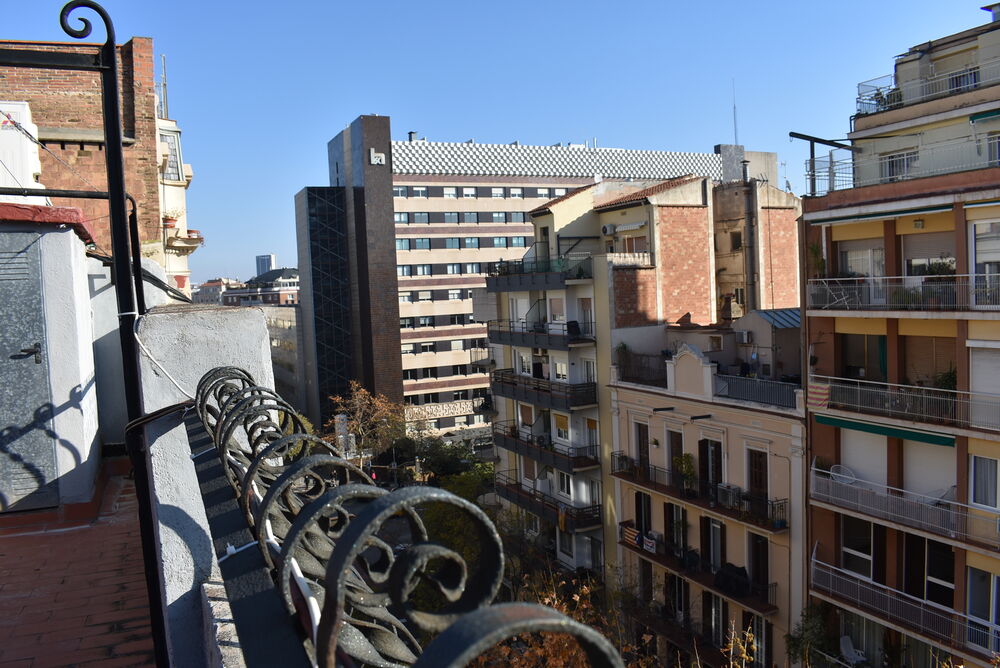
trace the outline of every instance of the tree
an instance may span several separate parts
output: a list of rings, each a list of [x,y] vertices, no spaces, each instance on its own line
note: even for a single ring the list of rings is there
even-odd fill
[[[330,398],[334,407],[334,413],[346,415],[346,431],[354,435],[358,449],[376,454],[388,449],[398,440],[406,436],[405,406],[390,400],[383,395],[371,393],[353,379],[350,383],[349,393],[345,396],[335,396]],[[325,424],[329,437],[335,430],[335,418]]]

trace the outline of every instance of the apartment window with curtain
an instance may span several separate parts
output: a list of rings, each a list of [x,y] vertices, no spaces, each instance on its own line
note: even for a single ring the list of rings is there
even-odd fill
[[[562,471],[558,471],[558,489],[559,493],[567,497],[572,498],[572,479],[570,475]]]
[[[968,626],[966,639],[969,643],[992,652],[1000,651],[1000,577],[987,571],[968,566],[966,570],[967,574],[967,592],[966,613],[971,618]]]
[[[841,567],[866,579],[873,579],[873,535],[871,523],[846,515],[841,515]]]
[[[463,212],[462,217],[462,223],[477,223],[478,217],[476,212]]]
[[[556,437],[563,440],[567,440],[570,438],[569,421],[568,416],[555,414],[554,419],[556,427]]]
[[[492,187],[491,190],[491,198],[504,198],[504,188],[500,187]]]
[[[448,249],[460,249],[460,238],[446,238],[446,243],[445,247]]]
[[[413,240],[413,248],[416,250],[430,250],[430,238],[417,238]]]
[[[457,187],[443,187],[443,197],[451,199],[457,198]]]
[[[998,508],[998,468],[996,459],[980,456],[972,455],[970,465],[970,472],[971,500],[973,504],[993,509]]]
[[[463,198],[476,198],[477,196],[475,187],[463,187],[462,192]]]
[[[517,199],[523,198],[523,192],[522,188],[515,188],[513,187],[509,189],[509,197]]]

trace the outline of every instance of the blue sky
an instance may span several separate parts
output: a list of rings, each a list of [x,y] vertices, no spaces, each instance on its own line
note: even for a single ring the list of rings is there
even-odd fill
[[[183,157],[196,174],[188,194],[189,225],[202,231],[207,243],[190,258],[195,282],[219,275],[251,278],[256,254],[276,252],[280,266],[296,265],[293,195],[305,185],[327,185],[326,142],[358,115],[372,113],[392,116],[393,138],[402,139],[410,129],[432,140],[547,144],[598,139],[600,146],[709,152],[715,144],[733,142],[732,92],[735,79],[740,141],[750,149],[778,152],[781,176],[801,195],[806,145],[788,140],[788,131],[842,139],[848,130],[858,83],[891,72],[894,56],[917,44],[990,21],[980,2],[907,0],[820,2],[593,2],[589,1],[411,2],[381,0],[288,2],[280,10],[265,2],[105,0],[121,43],[134,35],[153,37],[156,53],[168,56],[170,115],[183,127]],[[4,13],[0,33],[3,39],[66,40],[57,23],[61,3],[43,0]]]

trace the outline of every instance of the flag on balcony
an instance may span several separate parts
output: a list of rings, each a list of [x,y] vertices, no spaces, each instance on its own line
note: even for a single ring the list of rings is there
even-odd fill
[[[830,395],[830,386],[828,383],[814,382],[809,382],[808,387],[807,402],[807,406],[812,409],[822,409],[828,407]]]
[[[566,507],[564,504],[560,504],[558,511],[558,523],[559,529],[565,532],[566,530],[566,514],[567,516]]]

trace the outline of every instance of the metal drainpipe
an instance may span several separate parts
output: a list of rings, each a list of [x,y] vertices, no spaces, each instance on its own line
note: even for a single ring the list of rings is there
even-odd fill
[[[745,194],[745,231],[743,243],[744,264],[746,293],[745,297],[746,303],[745,313],[758,309],[756,271],[755,243],[756,227],[755,223],[756,205],[756,180],[748,177],[749,160],[742,160],[743,179]]]

